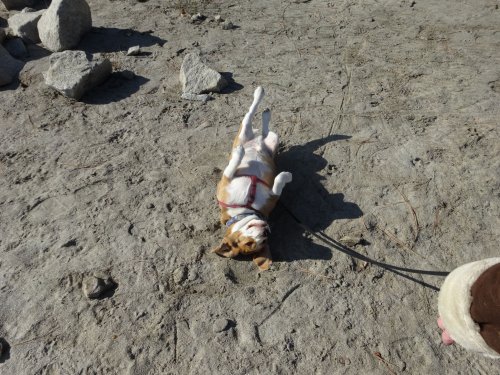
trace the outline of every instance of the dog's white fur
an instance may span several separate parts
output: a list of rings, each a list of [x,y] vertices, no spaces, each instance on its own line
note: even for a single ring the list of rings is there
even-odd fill
[[[438,300],[438,310],[444,326],[451,338],[460,345],[466,349],[480,353],[488,357],[495,358],[500,358],[499,354],[488,346],[480,334],[480,328],[478,324],[474,322],[470,315],[470,309],[472,301],[471,288],[480,275],[493,265],[500,263],[500,257],[496,257],[474,262],[463,265],[452,271],[446,278],[441,288]]]
[[[262,114],[262,128],[260,136],[255,134],[256,130],[252,129],[252,119],[258,107],[264,96],[264,90],[259,86],[254,93],[252,103],[242,122],[241,129],[237,137],[236,144],[232,151],[230,160],[223,173],[230,181],[225,188],[227,205],[237,205],[247,201],[251,180],[250,176],[256,176],[260,178],[274,174],[274,163],[270,164],[267,158],[271,157],[271,162],[277,150],[279,139],[277,134],[269,130],[269,126],[271,118],[271,111],[267,108]],[[256,188],[255,200],[252,204],[252,209],[244,207],[227,207],[227,214],[231,217],[245,213],[251,213],[255,210],[260,211],[269,203],[270,199],[274,199],[280,196],[285,185],[293,180],[290,172],[283,172],[275,176],[271,188],[261,183],[257,183]],[[251,215],[235,223],[231,229],[231,233],[239,232],[244,236],[253,238],[259,248],[266,239],[269,228],[267,222],[261,219],[256,215]],[[264,146],[268,150],[263,150]]]

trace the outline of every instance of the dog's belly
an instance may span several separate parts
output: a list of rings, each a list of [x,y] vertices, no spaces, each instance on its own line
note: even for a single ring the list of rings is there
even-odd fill
[[[236,176],[241,175],[253,175],[265,181],[270,185],[274,179],[274,164],[271,156],[265,145],[263,145],[261,136],[260,136],[248,142],[244,146],[245,150],[245,154],[239,166],[236,171]]]
[[[249,195],[251,184],[251,177],[242,176],[233,178],[230,183],[226,188],[227,196],[226,204],[231,205],[245,206],[249,201]],[[267,204],[271,195],[271,191],[269,187],[257,181],[255,199],[251,206],[253,209],[260,210]]]

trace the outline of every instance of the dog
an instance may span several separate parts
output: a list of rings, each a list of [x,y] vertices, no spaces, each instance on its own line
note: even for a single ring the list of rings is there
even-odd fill
[[[238,134],[234,140],[230,160],[217,187],[216,195],[221,211],[221,222],[226,228],[226,232],[221,244],[212,250],[215,254],[232,258],[242,254],[251,254],[256,265],[262,270],[268,270],[272,262],[268,241],[270,229],[267,219],[277,202],[285,185],[292,181],[292,174],[288,172],[282,172],[277,175],[274,159],[279,143],[278,134],[268,130],[272,112],[267,108],[262,114],[262,127],[260,135],[256,135],[256,130],[252,128],[252,120],[257,108],[264,96],[264,91],[261,86],[255,90],[253,101],[241,124]]]

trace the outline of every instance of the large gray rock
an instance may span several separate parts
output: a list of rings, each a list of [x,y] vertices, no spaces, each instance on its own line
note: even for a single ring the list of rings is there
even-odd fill
[[[77,46],[82,36],[91,29],[92,23],[90,7],[85,0],[53,0],[50,6],[41,17],[38,23],[38,30],[40,39],[45,47],[54,52],[70,49]]]
[[[89,60],[84,51],[63,51],[65,52],[55,53],[50,56],[49,62],[50,66],[48,70],[44,75],[45,83],[67,97],[79,99],[83,96],[85,92],[101,83],[111,74],[112,68],[110,61],[107,59],[93,60]]]
[[[7,10],[16,9],[22,9],[26,7],[30,7],[35,4],[37,0],[1,0],[5,6]]]
[[[28,42],[36,43],[40,42],[40,40],[37,25],[38,22],[45,10],[35,11],[28,11],[28,7],[20,13],[14,15],[8,19],[9,26],[12,30],[13,35],[20,37],[24,40]]]
[[[4,47],[0,45],[0,86],[2,86],[11,83],[16,77],[19,72],[23,67],[23,63],[13,58]]]
[[[227,85],[227,81],[223,78],[221,74],[202,63],[200,56],[196,53],[192,53],[186,55],[183,61],[180,72],[180,80],[182,84],[184,93],[197,94],[201,94],[211,92],[218,92]]]

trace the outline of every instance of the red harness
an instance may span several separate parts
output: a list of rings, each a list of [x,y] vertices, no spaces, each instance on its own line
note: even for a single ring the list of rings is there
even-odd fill
[[[246,204],[242,205],[234,204],[227,204],[219,200],[217,201],[221,207],[228,208],[249,208],[253,210],[252,205],[254,202],[256,197],[257,183],[261,183],[267,187],[270,188],[268,184],[263,180],[254,175],[238,175],[237,177],[249,177],[251,180],[251,184],[250,184],[248,196]]]

